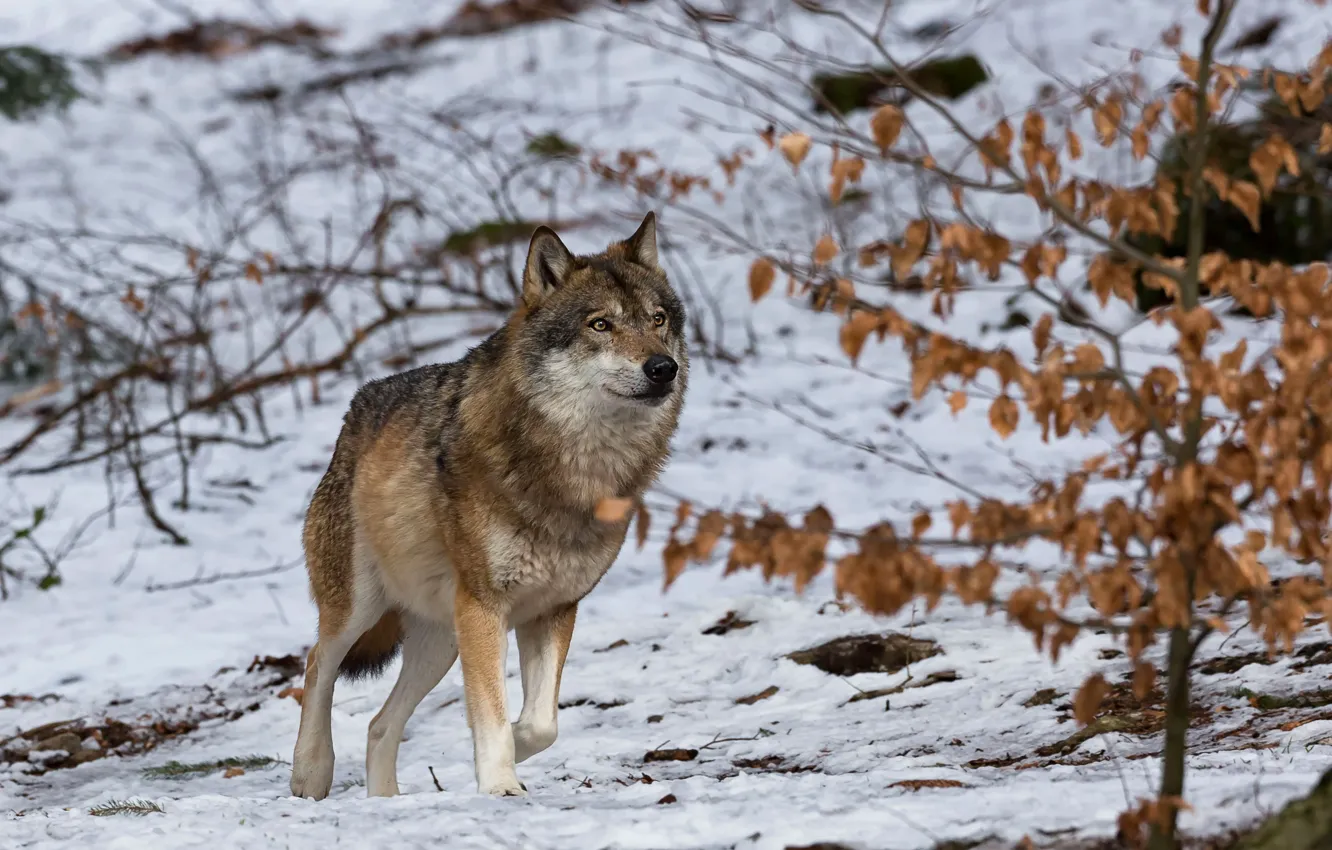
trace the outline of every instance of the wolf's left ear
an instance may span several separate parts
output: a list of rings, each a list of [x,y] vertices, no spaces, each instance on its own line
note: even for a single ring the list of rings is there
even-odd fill
[[[532,237],[524,271],[522,298],[529,310],[537,307],[542,301],[563,284],[573,268],[573,256],[554,231],[543,224],[537,228]]]
[[[627,253],[628,259],[640,265],[656,271],[661,271],[658,258],[655,212],[649,211],[646,215],[636,232],[623,243]]]

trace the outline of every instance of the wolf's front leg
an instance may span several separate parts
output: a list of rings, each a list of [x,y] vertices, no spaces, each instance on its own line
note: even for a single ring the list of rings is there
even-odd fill
[[[497,796],[526,796],[526,789],[518,779],[515,770],[514,743],[509,723],[504,678],[504,662],[507,646],[507,627],[502,614],[466,590],[460,581],[455,606],[455,621],[458,647],[463,674],[465,696],[474,745],[474,763],[479,793]]]
[[[523,704],[518,721],[512,726],[516,761],[521,762],[551,746],[557,738],[557,711],[561,677],[576,620],[576,605],[570,605],[542,618],[518,627],[516,631],[519,652],[523,693]]]

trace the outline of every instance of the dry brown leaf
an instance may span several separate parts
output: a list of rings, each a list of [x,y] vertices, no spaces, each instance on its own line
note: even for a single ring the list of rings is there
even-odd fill
[[[1082,144],[1079,135],[1070,128],[1066,132],[1067,148],[1070,158],[1075,161],[1079,160],[1082,156]]]
[[[851,360],[853,365],[857,362],[862,349],[870,333],[878,327],[879,320],[877,315],[863,310],[857,310],[851,313],[850,319],[842,326],[839,335],[839,340],[843,350]]]
[[[128,287],[126,294],[122,297],[121,301],[137,313],[142,313],[146,308],[146,303],[138,296],[132,283]]]
[[[634,504],[633,500],[625,498],[608,498],[598,501],[593,514],[600,522],[619,522],[628,516]]]
[[[242,768],[233,766],[234,767],[227,768],[224,773],[224,778],[228,779],[244,775],[246,771]]]
[[[783,135],[778,144],[779,149],[788,161],[797,170],[808,154],[812,146],[812,140],[806,133],[794,132]]]
[[[303,687],[286,687],[277,694],[278,699],[290,697],[299,705],[302,701],[304,691]]]
[[[1108,147],[1117,137],[1123,114],[1122,105],[1117,98],[1112,97],[1093,111],[1093,123],[1097,131],[1098,139],[1102,145]]]
[[[735,699],[735,703],[739,705],[752,705],[758,702],[776,695],[779,691],[778,686],[769,686],[763,690],[754,694]]]
[[[1261,196],[1258,186],[1248,181],[1234,181],[1230,186],[1228,201],[1246,215],[1255,233],[1260,230],[1260,208]]]
[[[1050,342],[1053,326],[1053,314],[1046,313],[1039,318],[1033,328],[1032,335],[1034,346],[1038,357],[1043,355]]]
[[[1132,155],[1136,160],[1141,161],[1146,158],[1149,151],[1150,144],[1149,131],[1145,124],[1139,123],[1133,130],[1131,134]]]
[[[900,108],[891,104],[880,107],[871,118],[871,129],[876,143],[884,154],[894,144],[900,135],[904,122],[904,114]]]
[[[1318,153],[1325,154],[1332,152],[1332,123],[1326,123],[1322,125],[1318,146]]]
[[[920,537],[932,526],[932,516],[927,512],[923,512],[913,517],[911,525],[912,529],[912,535],[915,539]]]
[[[849,157],[835,160],[831,165],[832,181],[830,187],[830,198],[833,203],[838,203],[842,198],[845,186],[848,181],[854,183],[859,182],[864,170],[864,160],[858,157]]]
[[[752,302],[756,303],[771,289],[775,279],[775,268],[772,262],[766,258],[760,257],[753,262],[749,274],[749,288]]]
[[[636,517],[635,521],[636,525],[636,541],[638,550],[642,550],[647,540],[649,531],[651,516],[644,502],[640,501],[637,506]]]
[[[957,390],[950,395],[948,404],[951,412],[955,415],[965,408],[968,402],[968,396],[963,390]]]
[[[688,557],[688,547],[676,539],[672,538],[663,550],[663,560],[665,571],[664,588],[668,588],[686,569]]]
[[[1083,726],[1089,725],[1095,718],[1104,698],[1109,692],[1109,686],[1102,675],[1097,673],[1086,680],[1076,693],[1074,701],[1074,711],[1075,719]]]
[[[818,240],[813,253],[813,259],[816,264],[822,265],[828,263],[838,255],[839,249],[836,243],[830,234],[825,234]]]
[[[1151,663],[1144,661],[1139,661],[1135,666],[1132,681],[1132,686],[1135,697],[1141,701],[1146,700],[1155,683],[1156,673],[1155,667]]]
[[[1002,395],[995,399],[989,410],[989,421],[992,428],[1002,439],[1006,439],[1016,430],[1019,420],[1019,412],[1017,404],[1012,398],[1006,395]]]

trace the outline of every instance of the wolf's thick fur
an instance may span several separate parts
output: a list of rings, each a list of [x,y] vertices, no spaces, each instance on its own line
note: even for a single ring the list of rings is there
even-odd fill
[[[339,673],[353,677],[382,672],[401,647],[402,671],[385,704],[368,726],[367,789],[370,796],[397,794],[396,759],[404,726],[417,705],[461,656],[468,722],[472,730],[478,790],[491,795],[524,795],[513,766],[554,743],[560,678],[579,602],[598,583],[621,549],[629,519],[605,523],[593,514],[602,499],[639,497],[664,467],[686,390],[685,311],[657,261],[655,219],[650,212],[633,236],[594,256],[573,256],[549,228],[538,228],[530,244],[521,300],[506,325],[454,363],[425,366],[367,384],[355,393],[328,469],[314,493],[305,522],[304,543],[312,593],[319,610],[318,642],[309,654],[291,782],[292,794],[321,800],[330,792],[334,761],[330,723],[332,692]],[[517,722],[510,726],[503,673],[509,629],[516,631],[524,701]]]

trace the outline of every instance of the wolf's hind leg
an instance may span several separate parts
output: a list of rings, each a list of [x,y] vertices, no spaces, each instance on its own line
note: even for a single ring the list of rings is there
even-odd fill
[[[516,761],[521,762],[551,746],[557,737],[557,716],[560,682],[576,619],[576,605],[571,605],[515,629],[519,653],[523,694],[523,704],[518,720],[512,727]]]
[[[396,766],[399,747],[406,723],[418,705],[452,667],[458,655],[457,644],[449,624],[432,622],[410,614],[403,614],[403,661],[398,679],[382,708],[369,724],[366,761],[368,796],[393,796],[399,792],[396,776]]]
[[[331,788],[334,766],[331,720],[332,697],[340,666],[357,640],[376,623],[384,612],[382,605],[361,604],[353,607],[351,616],[340,630],[325,629],[321,623],[321,634],[309,657],[305,676],[299,730],[293,756],[291,790],[293,795],[318,800],[325,799]]]

